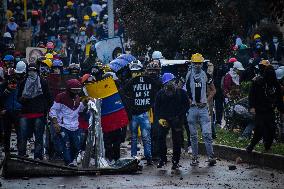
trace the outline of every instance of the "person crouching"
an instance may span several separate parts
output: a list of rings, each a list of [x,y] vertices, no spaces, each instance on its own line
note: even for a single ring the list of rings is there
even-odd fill
[[[82,87],[80,82],[76,79],[71,79],[66,82],[67,88],[65,92],[59,93],[56,97],[54,102],[50,110],[49,116],[51,117],[52,123],[55,129],[56,133],[60,135],[61,137],[63,148],[63,156],[65,165],[72,166],[77,166],[76,157],[79,151],[80,147],[80,141],[79,122],[78,120],[79,116],[79,112],[82,112],[85,108],[84,103],[80,102],[80,98],[78,94],[81,92]]]

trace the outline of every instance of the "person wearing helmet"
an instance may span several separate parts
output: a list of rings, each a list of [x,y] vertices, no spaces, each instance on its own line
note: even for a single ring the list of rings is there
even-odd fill
[[[159,61],[153,61],[149,63],[146,67],[146,74],[151,77],[151,78],[160,80],[160,77],[161,69]]]
[[[82,53],[83,52],[85,52],[86,45],[88,42],[88,36],[86,34],[86,27],[81,27],[79,31],[80,32],[75,41],[76,44],[79,45],[80,45]]]
[[[70,64],[68,68],[69,72],[69,74],[73,77],[78,78],[80,73],[80,65],[78,64],[73,63],[71,64]]]
[[[24,80],[26,76],[26,70],[27,64],[23,61],[19,61],[16,65],[15,73],[16,73],[17,80],[20,82]]]
[[[73,17],[72,16],[69,20],[69,24],[68,24],[67,28],[70,34],[70,39],[74,40],[74,42],[78,33],[77,20]]]
[[[143,75],[143,64],[138,60],[130,62],[129,66],[132,76],[132,78],[123,86],[122,90],[123,98],[126,103],[126,107],[132,117],[130,123],[131,137],[132,135],[131,142],[131,156],[137,156],[137,146],[138,124],[140,127],[144,149],[144,155],[147,161],[147,165],[152,165],[151,139],[151,127],[148,112],[153,105],[154,101],[154,97],[158,89],[155,84],[154,80],[147,76]]]
[[[202,66],[204,59],[202,55],[198,53],[192,55],[191,59],[192,67],[187,75],[186,80],[186,87],[187,93],[191,102],[191,106],[188,112],[187,119],[190,132],[190,136],[192,148],[192,156],[191,166],[197,166],[199,162],[198,159],[198,146],[197,129],[196,127],[198,122],[202,129],[202,134],[205,145],[208,158],[209,165],[213,165],[216,164],[216,159],[215,161],[212,143],[213,141],[212,136],[212,132],[208,108],[208,102],[210,102],[216,93],[216,90],[212,78],[202,70]]]
[[[223,91],[226,98],[230,99],[234,99],[238,98],[240,86],[240,78],[241,72],[245,70],[240,62],[237,61],[233,63],[233,67],[225,76],[223,82]]]
[[[39,71],[37,65],[33,63],[29,63],[27,70],[27,76],[25,80],[20,83],[19,87],[19,91],[17,97],[19,101],[22,106],[21,114],[20,118],[19,131],[18,155],[22,156],[26,156],[27,145],[27,141],[29,137],[33,134],[35,135],[35,142],[34,159],[43,160],[43,136],[45,128],[45,122],[46,124],[45,116],[51,104],[51,98],[46,80],[42,79],[39,75]]]
[[[14,60],[14,56],[10,55],[5,55],[4,59],[3,57],[3,61],[4,63],[3,68],[5,75],[8,74],[9,69],[14,69],[15,65]]]
[[[8,21],[6,28],[6,32],[9,32],[11,35],[14,40],[15,33],[17,32],[19,26],[18,25],[15,21],[15,19],[16,18],[12,17],[9,19],[9,23]]]
[[[52,61],[49,59],[43,58],[45,59],[38,59],[37,62],[38,67],[39,65],[40,76],[46,79],[50,73],[50,70],[52,66]]]
[[[51,42],[47,42],[46,47],[46,53],[48,53],[53,54],[54,50],[55,47],[53,42],[49,41]]]
[[[158,141],[160,149],[159,152],[160,160],[156,168],[161,168],[166,164],[167,160],[167,150],[166,139],[169,131],[171,128],[172,134],[173,150],[172,165],[172,169],[174,170],[179,168],[179,164],[181,152],[182,142],[183,128],[183,124],[184,116],[188,110],[190,104],[189,99],[185,91],[177,86],[175,80],[175,76],[170,73],[164,73],[162,77],[163,88],[158,92],[156,97],[155,104],[155,112],[158,119],[159,125],[159,129]]]
[[[56,133],[61,136],[60,139],[62,144],[63,150],[63,155],[64,161],[66,166],[70,166],[72,167],[77,166],[76,158],[79,152],[80,148],[80,142],[79,138],[80,134],[79,127],[79,113],[85,109],[85,105],[80,101],[79,93],[81,92],[82,86],[80,82],[76,79],[71,79],[66,82],[67,89],[64,92],[60,93],[56,96],[55,100],[50,110],[49,115],[51,119],[53,127]]]
[[[129,65],[129,70],[130,70],[132,74],[132,78],[133,78],[142,74],[143,69],[143,65],[142,64],[139,60],[134,60],[136,61],[132,61]]]
[[[104,15],[102,19],[102,22],[98,25],[97,32],[97,38],[100,39],[108,38],[108,25],[107,23],[108,19],[108,15]]]
[[[246,151],[250,154],[254,148],[259,142],[262,138],[263,141],[265,152],[269,152],[275,135],[276,122],[275,121],[275,107],[283,115],[284,110],[283,109],[283,99],[281,91],[281,87],[278,82],[276,76],[274,68],[269,64],[265,69],[263,76],[259,77],[255,80],[254,80],[250,89],[249,96],[249,103],[250,113],[254,114],[255,120],[255,127],[254,131],[253,136],[249,145],[247,146]]]
[[[21,109],[22,105],[18,102],[17,98],[19,86],[19,83],[23,81],[26,71],[26,64],[22,61],[21,61],[17,63],[15,72],[14,69],[10,75],[7,75],[4,81],[0,86],[0,95],[1,101],[0,101],[2,109],[0,113],[3,117],[4,125],[4,151],[7,156],[10,152],[10,139],[11,135],[12,125],[14,125],[16,130],[18,130],[19,116]],[[17,139],[19,139],[19,135],[17,135]]]
[[[60,60],[56,59],[52,61],[54,62],[53,63],[51,69],[51,73],[60,75],[61,73],[62,75],[63,67],[63,62]]]

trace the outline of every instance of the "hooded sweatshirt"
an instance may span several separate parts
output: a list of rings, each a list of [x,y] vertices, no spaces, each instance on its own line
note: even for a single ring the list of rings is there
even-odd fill
[[[49,115],[51,118],[57,118],[58,124],[62,127],[66,128],[68,130],[72,131],[76,131],[79,127],[79,113],[84,111],[85,107],[81,101],[80,103],[80,98],[77,94],[73,99],[70,95],[70,91],[69,93],[68,89],[81,87],[81,85],[79,81],[75,79],[71,79],[66,82],[67,88],[67,90],[57,95],[53,104],[50,110]]]

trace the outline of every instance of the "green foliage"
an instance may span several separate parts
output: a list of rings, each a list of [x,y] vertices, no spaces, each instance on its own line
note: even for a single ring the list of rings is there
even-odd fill
[[[232,147],[241,148],[246,148],[248,145],[250,141],[248,140],[238,140],[240,133],[238,130],[231,131],[219,128],[216,128],[217,137],[214,141],[215,144],[219,144],[228,146]],[[275,154],[284,155],[284,144],[282,143],[275,143],[272,145],[271,152],[271,153]],[[263,144],[258,144],[255,148],[255,150],[259,152],[263,152],[264,151],[264,147]],[[202,138],[199,134],[199,140],[202,141]]]

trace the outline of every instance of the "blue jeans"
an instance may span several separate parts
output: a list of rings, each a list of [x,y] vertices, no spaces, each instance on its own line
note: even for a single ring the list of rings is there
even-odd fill
[[[19,141],[18,148],[19,146],[18,153],[20,156],[24,156],[26,155],[27,141],[31,133],[34,133],[35,137],[35,142],[34,159],[40,158],[38,159],[43,159],[43,136],[45,127],[44,116],[37,118],[29,119],[22,117],[20,118],[19,125]]]
[[[49,148],[52,148],[52,152],[54,149],[54,156],[51,158],[56,158],[54,159],[60,158],[58,159],[62,158],[63,148],[63,144],[62,142],[61,135],[56,133],[55,129],[52,123],[51,123],[50,127],[51,141],[51,145],[53,145]]]
[[[70,131],[62,127],[60,133],[63,146],[63,157],[66,165],[67,165],[72,162],[76,157],[78,154],[80,147],[80,132],[78,128],[76,131]]]
[[[206,149],[208,157],[212,157],[214,155],[213,153],[213,149],[212,142],[213,144],[212,133],[210,118],[208,110],[208,107],[201,108],[195,107],[191,107],[188,112],[187,118],[188,120],[188,125],[190,130],[190,134],[192,149],[192,153],[193,157],[197,157],[198,155],[198,140],[197,123],[200,123],[201,126],[202,134]]]
[[[255,126],[254,122],[249,122],[246,126],[246,127],[241,136],[245,138],[249,138],[248,139],[251,137],[253,129],[255,128]]]
[[[131,156],[137,156],[137,141],[138,129],[138,125],[140,126],[142,138],[144,149],[144,155],[146,159],[150,159],[152,158],[151,151],[151,127],[148,115],[146,111],[145,113],[138,115],[133,115],[132,118],[130,125],[131,133]]]

